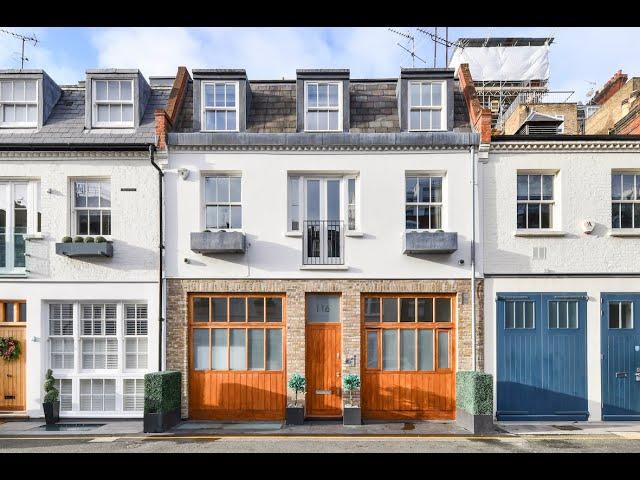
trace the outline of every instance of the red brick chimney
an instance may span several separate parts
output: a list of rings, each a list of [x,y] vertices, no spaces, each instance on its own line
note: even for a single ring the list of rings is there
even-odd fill
[[[601,90],[597,91],[591,101],[595,104],[602,105],[611,97],[622,88],[622,86],[626,83],[628,78],[627,74],[622,73],[619,69],[604,85]]]
[[[458,76],[461,87],[469,113],[472,127],[474,131],[480,134],[481,143],[486,144],[491,142],[491,110],[482,107],[478,98],[474,82],[472,78],[468,64],[460,64],[458,71]]]
[[[180,107],[183,101],[187,83],[190,78],[188,71],[185,66],[180,66],[173,84],[165,109],[159,109],[155,110],[156,145],[158,149],[166,149],[166,137],[168,132],[174,124],[177,118]]]

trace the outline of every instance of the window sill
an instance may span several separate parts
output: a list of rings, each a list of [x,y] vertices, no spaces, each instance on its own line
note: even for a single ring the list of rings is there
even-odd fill
[[[28,273],[26,272],[0,272],[0,279],[9,278],[26,278],[28,277]]]
[[[287,237],[302,237],[302,232],[300,231],[288,231],[283,234]]]
[[[24,236],[25,240],[41,240],[45,238],[43,234],[41,233],[36,233],[32,234],[28,234]]]
[[[517,237],[562,237],[566,236],[566,232],[562,231],[555,230],[535,229],[527,230],[521,229],[523,230],[518,230],[514,231],[513,235]]]
[[[348,265],[302,265],[298,268],[301,270],[328,270],[345,271],[349,269]]]
[[[345,237],[363,237],[364,235],[364,233],[360,231],[347,231],[349,232],[345,232]]]
[[[613,229],[609,231],[608,235],[614,237],[640,237],[640,229]]]

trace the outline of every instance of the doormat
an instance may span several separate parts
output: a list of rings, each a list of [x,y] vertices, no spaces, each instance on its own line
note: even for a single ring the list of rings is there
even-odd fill
[[[403,426],[402,430],[414,430],[415,428],[415,424],[411,423],[409,423],[405,422]]]
[[[573,425],[552,425],[552,427],[558,429],[558,430],[569,431],[582,430],[581,428]]]

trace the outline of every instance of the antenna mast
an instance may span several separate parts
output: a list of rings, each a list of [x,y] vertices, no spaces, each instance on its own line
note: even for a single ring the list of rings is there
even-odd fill
[[[4,29],[0,29],[0,32],[7,34],[16,38],[20,39],[22,44],[21,47],[21,70],[24,69],[24,62],[29,60],[25,55],[25,42],[30,41],[28,42],[33,42],[34,46],[37,46],[38,40],[35,35],[31,36],[27,36],[15,33]]]
[[[407,39],[411,41],[412,46],[411,51],[403,45],[398,42],[397,41],[397,45],[410,54],[412,58],[412,66],[415,67],[415,59],[417,58],[421,61],[426,64],[426,61],[420,57],[415,53],[415,37],[411,34],[399,31],[392,28],[388,28],[388,30]]]

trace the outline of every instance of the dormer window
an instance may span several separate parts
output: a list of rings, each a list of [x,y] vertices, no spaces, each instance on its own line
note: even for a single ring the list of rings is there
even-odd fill
[[[305,82],[305,88],[304,105],[305,109],[304,130],[312,132],[335,131],[342,131],[342,82]]]
[[[31,127],[37,127],[38,119],[38,105],[37,80],[23,80],[15,79],[13,80],[4,80],[0,82],[0,127],[8,128]]]
[[[92,90],[93,94],[93,105],[92,126],[99,128],[119,128],[134,127],[134,109],[133,80],[93,80]]]
[[[238,92],[239,86],[238,82],[210,82],[202,81],[202,131],[238,131],[239,127],[238,123],[239,119],[238,110]]]
[[[423,131],[446,130],[446,98],[445,82],[441,81],[410,81],[408,98],[409,106],[409,124],[408,129],[411,131]]]

